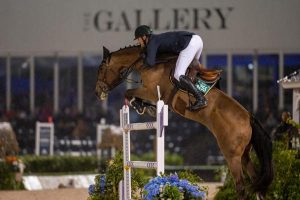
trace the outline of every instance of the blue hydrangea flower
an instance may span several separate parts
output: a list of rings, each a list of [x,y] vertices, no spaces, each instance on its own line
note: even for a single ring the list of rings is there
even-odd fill
[[[183,193],[187,193],[192,196],[196,198],[200,198],[205,199],[205,192],[201,191],[199,187],[195,185],[193,185],[188,181],[184,179],[180,180],[177,174],[172,174],[169,176],[165,176],[163,177],[159,176],[154,178],[149,181],[149,183],[144,186],[144,191],[146,191],[146,196],[145,194],[143,198],[146,200],[151,200],[157,197],[159,197],[160,193],[164,191],[160,189],[163,187],[168,184],[172,186],[178,187],[180,192]]]
[[[177,174],[171,174],[168,179],[170,179],[168,180],[172,183],[179,182],[179,178]]]
[[[89,195],[93,195],[95,192],[95,185],[93,184],[91,184],[88,189],[88,191]]]
[[[90,195],[95,195],[95,193],[99,193],[100,192],[102,194],[104,194],[105,190],[106,182],[106,177],[107,176],[103,175],[99,177],[99,184],[95,185],[95,184],[90,185],[88,189],[89,196]]]
[[[104,175],[100,177],[100,192],[103,193],[104,193],[106,181],[106,177]]]

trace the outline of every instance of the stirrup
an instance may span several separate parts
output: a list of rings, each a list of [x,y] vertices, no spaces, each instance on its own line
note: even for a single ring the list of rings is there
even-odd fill
[[[191,105],[190,108],[190,110],[197,110],[205,108],[207,105],[207,101],[206,104],[199,105],[198,107],[194,108],[192,108],[196,105]]]

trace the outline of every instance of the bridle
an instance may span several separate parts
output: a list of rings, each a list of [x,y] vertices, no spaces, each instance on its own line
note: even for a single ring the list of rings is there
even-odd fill
[[[105,67],[104,77],[103,80],[99,80],[99,84],[102,90],[102,91],[106,93],[114,88],[124,81],[126,80],[137,83],[140,83],[140,81],[135,81],[131,79],[127,79],[128,75],[134,70],[135,66],[142,58],[140,55],[129,67],[125,67],[119,71],[119,75],[120,74],[118,79],[109,85],[106,81],[107,74],[109,69],[107,65],[101,66],[104,67]],[[99,74],[100,67],[99,66],[98,73]]]

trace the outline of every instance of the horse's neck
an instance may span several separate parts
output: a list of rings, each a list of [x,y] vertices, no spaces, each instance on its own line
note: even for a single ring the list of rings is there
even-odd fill
[[[160,86],[160,90],[162,97],[164,101],[168,101],[171,94],[171,92],[174,86],[172,84],[169,79],[171,71],[174,66],[175,62],[171,62],[167,63],[161,63],[151,67],[152,68],[143,68],[140,70],[141,78],[143,82],[144,87],[149,89],[149,90],[152,94],[153,95],[157,96],[157,86]]]

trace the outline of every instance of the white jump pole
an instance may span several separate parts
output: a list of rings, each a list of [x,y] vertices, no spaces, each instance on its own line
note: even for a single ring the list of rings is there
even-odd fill
[[[157,113],[156,114],[156,122],[134,123],[130,123],[129,110],[128,105],[124,105],[120,111],[120,125],[123,130],[123,156],[124,176],[124,180],[123,184],[124,186],[124,190],[122,190],[122,195],[120,191],[119,200],[131,200],[131,168],[156,169],[158,175],[164,172],[164,140],[165,126],[168,126],[168,106],[164,104],[164,101],[160,100],[160,96],[159,85],[158,87],[158,95],[159,99],[156,106]],[[148,130],[152,129],[156,129],[156,142],[157,140],[156,149],[156,162],[142,161],[130,161],[130,130]]]

